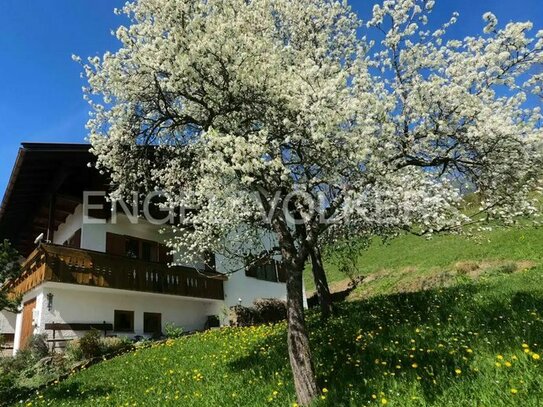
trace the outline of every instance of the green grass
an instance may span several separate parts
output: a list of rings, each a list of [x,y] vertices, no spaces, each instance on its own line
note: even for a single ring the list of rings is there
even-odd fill
[[[359,256],[364,275],[375,273],[381,277],[359,287],[352,297],[359,299],[341,304],[335,317],[326,326],[321,323],[316,313],[309,312],[308,320],[312,346],[320,387],[326,390],[316,404],[320,406],[420,406],[543,406],[543,337],[543,265],[543,229],[521,229],[486,233],[478,242],[460,237],[439,237],[428,241],[409,236],[402,237],[385,246],[376,244]],[[293,406],[295,398],[286,349],[286,331],[283,323],[249,328],[227,328],[186,337],[109,360],[72,375],[69,379],[49,387],[29,400],[22,400],[22,405],[42,406]],[[448,287],[435,282],[437,288],[413,292],[402,290],[417,278],[431,279],[446,272]],[[474,278],[468,278],[455,264],[462,261],[485,262],[491,265]],[[531,268],[524,270],[509,265],[521,260],[531,260]],[[333,281],[346,278],[327,265]]]
[[[360,252],[356,262],[357,274],[366,275],[385,270],[395,274],[404,270],[426,274],[454,268],[455,263],[463,261],[486,261],[493,260],[512,261],[529,260],[539,263],[543,262],[543,228],[525,227],[513,229],[498,229],[488,232],[484,232],[472,237],[448,235],[435,236],[429,240],[425,238],[412,235],[402,236],[387,243],[383,243],[376,239],[367,250]],[[339,271],[337,263],[324,260],[325,268],[330,283],[346,279],[346,275]],[[305,272],[305,284],[307,290],[314,290],[311,273]]]

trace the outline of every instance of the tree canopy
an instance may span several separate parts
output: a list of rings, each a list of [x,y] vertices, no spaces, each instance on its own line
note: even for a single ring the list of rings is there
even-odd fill
[[[301,273],[310,251],[321,240],[356,235],[386,234],[413,228],[426,232],[453,230],[473,221],[464,210],[464,192],[476,191],[481,205],[477,212],[507,222],[536,210],[530,195],[539,188],[541,161],[541,110],[526,103],[528,97],[542,97],[541,76],[531,68],[543,62],[543,30],[530,37],[532,23],[509,23],[502,27],[492,13],[484,14],[485,25],[479,35],[456,40],[447,38],[447,30],[459,17],[455,14],[438,29],[430,30],[428,23],[435,2],[430,0],[388,0],[374,7],[373,14],[364,24],[345,2],[330,0],[217,0],[195,1],[138,0],[123,7],[131,23],[115,32],[122,45],[118,51],[89,59],[84,66],[89,85],[84,92],[94,111],[88,126],[99,168],[110,171],[116,188],[112,196],[118,198],[134,190],[165,190],[169,205],[196,208],[178,222],[169,246],[190,262],[209,249],[231,257],[246,256],[248,247],[259,246],[264,228],[273,232],[281,249],[282,261],[289,272],[287,287],[289,302],[289,348],[300,404],[307,404],[318,394],[304,326]],[[359,34],[371,31],[382,39],[372,42]],[[140,146],[154,146],[152,153]]]

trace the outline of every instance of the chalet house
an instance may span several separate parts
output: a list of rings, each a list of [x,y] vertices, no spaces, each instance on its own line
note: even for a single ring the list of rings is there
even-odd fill
[[[13,342],[14,352],[23,347],[31,334],[47,333],[49,340],[61,341],[78,336],[92,327],[103,329],[108,335],[149,336],[163,331],[165,324],[171,323],[187,331],[201,329],[217,323],[226,308],[240,303],[248,305],[258,298],[286,298],[286,290],[283,275],[278,270],[276,262],[226,276],[222,256],[211,254],[211,263],[170,266],[171,258],[159,232],[160,227],[141,219],[137,224],[131,223],[129,217],[120,213],[114,223],[111,219],[111,211],[96,209],[85,219],[83,211],[84,192],[107,190],[107,179],[88,163],[95,161],[86,144],[22,143],[0,209],[0,239],[8,239],[24,257],[21,276],[8,283],[12,291],[23,296],[19,314],[0,312],[0,333]],[[36,244],[36,238],[42,234],[44,238]]]

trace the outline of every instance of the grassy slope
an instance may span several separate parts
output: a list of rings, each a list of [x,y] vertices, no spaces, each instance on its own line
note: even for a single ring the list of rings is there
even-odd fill
[[[483,233],[475,237],[452,236],[448,235],[436,236],[429,240],[411,235],[394,239],[385,244],[375,241],[368,250],[361,252],[356,262],[358,271],[362,275],[367,275],[381,271],[400,272],[407,269],[417,274],[426,274],[437,271],[454,269],[454,265],[459,261],[520,260],[531,260],[537,263],[543,262],[543,228],[534,228],[528,227],[516,229],[500,229]],[[338,271],[337,264],[325,261],[326,270],[330,283],[346,279],[346,275]],[[306,271],[305,276],[306,288],[311,291],[314,287],[311,274]]]
[[[537,359],[543,345],[543,267],[539,265],[529,270],[509,274],[495,273],[480,277],[475,283],[461,278],[455,286],[422,292],[390,294],[342,304],[339,315],[324,327],[313,313],[308,316],[319,381],[328,390],[318,404],[329,406],[387,405],[392,406],[508,406],[512,405],[535,406],[543,405],[543,360]],[[242,329],[232,328],[204,333],[117,358],[92,367],[47,390],[32,400],[32,405],[73,406],[169,406],[277,406],[294,405],[294,395],[285,346],[285,325],[280,324]],[[385,247],[372,247],[364,256],[367,272],[386,269],[402,271],[406,266],[427,272],[439,267],[448,268],[456,261],[470,259],[530,259],[539,263],[542,255],[542,230],[494,232],[488,236],[491,242],[476,246],[471,241],[463,242],[446,236],[426,243],[407,236]]]

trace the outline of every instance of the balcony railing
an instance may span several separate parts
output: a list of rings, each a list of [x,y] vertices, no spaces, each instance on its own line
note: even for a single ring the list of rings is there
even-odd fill
[[[217,273],[197,270],[189,267],[175,266],[169,267],[165,264],[154,262],[149,262],[125,257],[49,244],[41,244],[29,257],[22,266],[22,275],[9,283],[13,294],[24,294],[44,282],[53,282],[165,294],[220,300],[224,299],[223,283],[224,277]]]

